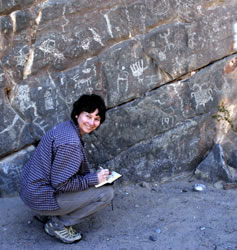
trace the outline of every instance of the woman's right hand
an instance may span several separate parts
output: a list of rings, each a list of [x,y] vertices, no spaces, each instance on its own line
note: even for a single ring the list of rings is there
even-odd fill
[[[97,173],[99,184],[106,181],[109,175],[109,170],[107,169],[103,169],[101,170]]]

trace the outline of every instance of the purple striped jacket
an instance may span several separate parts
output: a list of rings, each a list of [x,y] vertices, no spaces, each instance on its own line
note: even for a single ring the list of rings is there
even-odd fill
[[[46,133],[42,138],[39,144],[29,160],[22,169],[21,181],[20,196],[24,203],[34,210],[57,210],[59,207],[56,201],[55,195],[60,192],[74,192],[84,190],[91,186],[98,184],[98,178],[96,173],[90,173],[89,166],[85,150],[80,135],[79,128],[75,125],[73,121],[67,121],[57,125]]]

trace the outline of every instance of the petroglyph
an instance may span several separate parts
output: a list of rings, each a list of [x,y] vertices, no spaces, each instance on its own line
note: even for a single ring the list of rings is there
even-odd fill
[[[86,74],[87,74],[91,72],[91,69],[89,68],[87,68],[81,71]]]
[[[107,29],[109,34],[113,39],[112,27],[109,19],[108,14],[104,14],[104,18],[105,18],[107,25]]]
[[[64,74],[63,72],[60,78],[60,82],[61,88],[63,93],[61,94],[65,97],[63,98],[66,104],[71,104],[73,102],[74,98],[74,90],[70,90],[69,85],[69,81],[66,80],[65,78],[66,78]]]
[[[33,124],[37,126],[42,130],[43,134],[45,133],[49,125],[45,120],[40,120],[42,119],[38,116],[36,116],[32,122],[33,122]]]
[[[62,18],[64,22],[62,25],[62,30],[64,34],[65,31],[65,27],[70,23],[68,19],[66,18],[65,14],[66,10],[66,6],[64,6],[63,9],[63,14]]]
[[[84,39],[81,43],[81,47],[85,50],[89,50],[90,42],[91,44],[92,40],[91,38],[88,38]]]
[[[89,29],[92,33],[94,41],[98,42],[101,46],[105,46],[104,45],[100,36],[93,28],[89,28]]]
[[[159,82],[159,76],[157,75],[148,75],[150,76],[145,76],[145,79],[148,79],[148,81],[147,85],[150,86]]]
[[[220,27],[221,19],[222,19],[224,18],[220,18],[220,17],[212,23],[212,28],[215,33],[221,32],[220,31],[221,29],[223,33],[224,30],[223,29],[227,27],[221,26]]]
[[[171,127],[172,127],[175,121],[175,118],[173,116],[162,111],[161,112],[161,122],[162,126],[166,128]]]
[[[160,93],[159,96],[159,98],[153,102],[158,103],[160,104],[158,105],[165,105],[167,100],[167,96],[166,93]]]
[[[45,94],[44,95],[45,106],[45,110],[53,110],[54,108],[54,103],[52,95],[51,90],[46,90]]]
[[[176,8],[179,13],[183,13],[184,10],[192,9],[196,3],[194,0],[182,1],[184,0],[176,0]]]
[[[174,123],[175,125],[175,116],[173,115],[175,112],[173,108],[171,106],[167,108],[167,99],[168,97],[166,93],[161,93],[162,96],[161,99],[157,100],[154,100],[154,103],[158,103],[159,105],[164,107],[165,111],[161,109],[160,108],[162,107],[159,107],[159,120],[161,121],[161,125],[165,128],[168,128],[173,126]]]
[[[90,58],[84,63],[83,67],[80,72],[78,72],[71,78],[75,84],[75,89],[81,90],[80,89],[83,87],[88,92],[91,94],[95,88],[97,90],[102,90],[103,86],[102,81],[97,79],[97,69],[95,65],[88,62],[92,59]]]
[[[163,51],[159,51],[158,54],[160,61],[165,61],[167,58],[164,52]]]
[[[31,102],[29,95],[30,94],[30,90],[29,86],[25,85],[19,85],[17,88],[17,93],[19,104],[18,104],[20,108],[21,112],[22,111],[26,110],[29,106]]]
[[[156,2],[152,0],[148,0],[148,3],[147,4],[148,8],[152,10],[153,14],[159,16],[164,15],[168,12],[170,7],[169,2],[168,0],[164,0],[156,1]]]
[[[208,84],[204,83],[200,85],[196,84],[194,84],[193,88],[194,92],[191,92],[191,97],[194,97],[196,104],[196,108],[197,110],[199,106],[201,106],[205,107],[206,103],[213,100],[212,93],[213,95],[213,92],[211,88],[206,85]]]
[[[0,134],[3,134],[9,131],[14,131],[15,125],[18,120],[20,117],[16,115],[15,116],[13,120],[12,120],[10,125],[5,128],[4,130],[0,131]]]
[[[16,66],[24,66],[27,60],[29,53],[25,53],[24,50],[24,48],[28,47],[26,46],[25,46],[21,49],[20,49],[17,56],[15,56],[17,62]]]
[[[143,33],[147,32],[146,31],[146,12],[147,10],[145,5],[139,5],[139,7],[138,7],[140,11],[139,11],[140,13],[139,14],[141,23],[138,25],[142,28],[140,28]]]
[[[135,63],[131,65],[130,64],[130,68],[134,77],[137,77],[139,83],[143,83],[143,78],[141,77],[146,69],[149,67],[147,65],[144,69],[143,60],[142,58],[141,60],[140,60]]]
[[[189,34],[188,44],[191,49],[194,49],[196,47],[197,43],[197,41],[196,43],[197,37],[198,37],[196,32],[191,32],[193,33]]]
[[[75,86],[76,88],[80,88],[81,85],[84,84],[88,87],[91,86],[91,81],[92,77],[91,76],[85,79],[79,79],[81,78],[80,74],[77,74],[73,76],[72,80],[76,83]]]
[[[127,93],[128,89],[128,80],[129,74],[125,69],[125,67],[122,67],[122,69],[118,75],[117,82],[117,91],[120,92],[121,86],[125,86],[125,90]]]
[[[234,36],[234,47],[233,45],[234,50],[237,50],[237,24],[236,22],[233,26]]]
[[[168,48],[169,51],[170,49],[175,48],[175,45],[174,44],[169,42],[168,38],[170,34],[170,29],[168,29],[166,33],[165,31],[163,36],[162,34],[158,35],[161,37],[160,38],[164,39],[166,44],[167,44],[165,48]]]
[[[64,55],[58,51],[56,47],[56,43],[55,40],[49,39],[46,40],[40,45],[39,49],[44,52],[44,56],[47,57],[49,55],[53,55],[51,56],[55,57],[55,61],[62,61],[64,59]]]

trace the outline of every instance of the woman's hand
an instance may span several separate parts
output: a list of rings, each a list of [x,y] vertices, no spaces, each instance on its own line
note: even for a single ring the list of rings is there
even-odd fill
[[[109,170],[107,169],[101,169],[103,170],[99,170],[97,173],[99,184],[107,180],[109,174]]]

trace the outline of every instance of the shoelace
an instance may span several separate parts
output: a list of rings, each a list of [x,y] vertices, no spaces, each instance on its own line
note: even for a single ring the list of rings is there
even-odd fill
[[[76,236],[80,236],[81,238],[81,234],[75,230],[71,225],[68,229],[71,234],[72,235]]]
[[[66,227],[62,230],[58,231],[58,233],[64,237],[65,237],[73,238],[78,236],[80,235],[75,233],[77,232],[71,227]]]
[[[72,235],[76,235],[77,234],[76,230],[72,228],[72,226],[71,226],[69,227],[68,228],[68,232]]]

